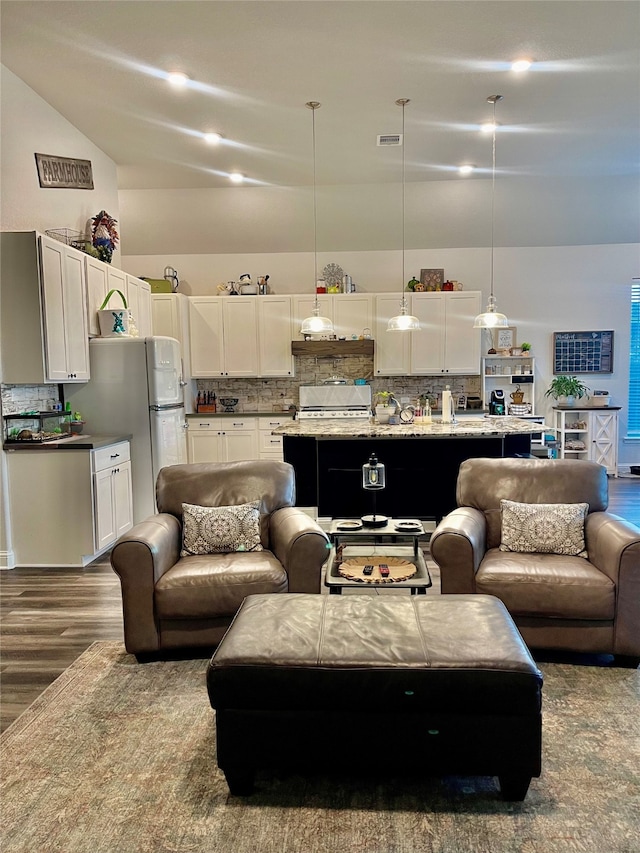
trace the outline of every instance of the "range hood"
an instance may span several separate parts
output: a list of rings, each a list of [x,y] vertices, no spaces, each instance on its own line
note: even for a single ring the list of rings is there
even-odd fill
[[[307,341],[297,340],[292,341],[291,352],[295,356],[336,357],[353,355],[373,357],[374,351],[374,341],[369,338],[364,340],[311,340]]]

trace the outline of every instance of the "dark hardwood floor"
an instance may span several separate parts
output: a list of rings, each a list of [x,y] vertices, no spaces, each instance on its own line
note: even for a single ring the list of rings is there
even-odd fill
[[[16,569],[0,572],[0,708],[1,712],[0,729],[4,729],[95,640],[104,639],[122,641],[123,637],[120,590],[119,580],[110,567],[107,557],[83,569]],[[640,479],[617,478],[609,481],[610,511],[627,519],[640,526]]]

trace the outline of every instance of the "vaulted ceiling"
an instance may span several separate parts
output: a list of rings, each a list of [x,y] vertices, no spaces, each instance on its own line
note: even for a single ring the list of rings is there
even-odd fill
[[[459,164],[475,164],[477,177],[488,177],[491,164],[491,138],[478,130],[491,116],[490,95],[505,95],[498,105],[498,167],[503,173],[524,176],[582,176],[637,175],[640,168],[640,3],[529,0],[523,2],[366,0],[192,2],[188,0],[128,0],[121,2],[1,0],[1,61],[117,163],[120,189],[227,187],[231,171],[240,171],[253,186],[298,186],[312,183],[311,114],[304,102],[321,101],[316,117],[318,183],[337,185],[399,181],[400,148],[377,146],[377,135],[401,132],[402,113],[395,100],[407,97],[405,149],[407,180],[417,182],[456,178]],[[167,84],[166,73],[175,69],[188,74],[188,85],[179,91]],[[512,60],[525,56],[535,61],[530,71],[518,74],[509,69]],[[219,146],[208,145],[202,135],[215,130],[224,136]]]

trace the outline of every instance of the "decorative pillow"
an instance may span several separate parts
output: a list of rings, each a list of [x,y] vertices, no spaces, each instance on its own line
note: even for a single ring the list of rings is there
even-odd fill
[[[260,522],[259,501],[233,506],[207,507],[183,503],[183,539],[181,556],[263,550],[260,538]]]
[[[589,508],[588,503],[564,504],[530,504],[501,500],[502,524],[502,539],[499,550],[526,553],[543,553],[587,557],[584,535],[584,524]]]

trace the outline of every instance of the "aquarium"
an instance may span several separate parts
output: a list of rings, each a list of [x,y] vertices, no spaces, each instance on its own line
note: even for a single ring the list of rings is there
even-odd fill
[[[65,413],[58,411],[30,411],[17,414],[4,415],[4,436],[5,444],[20,443],[39,443],[58,440],[66,436],[62,425],[65,419]]]

